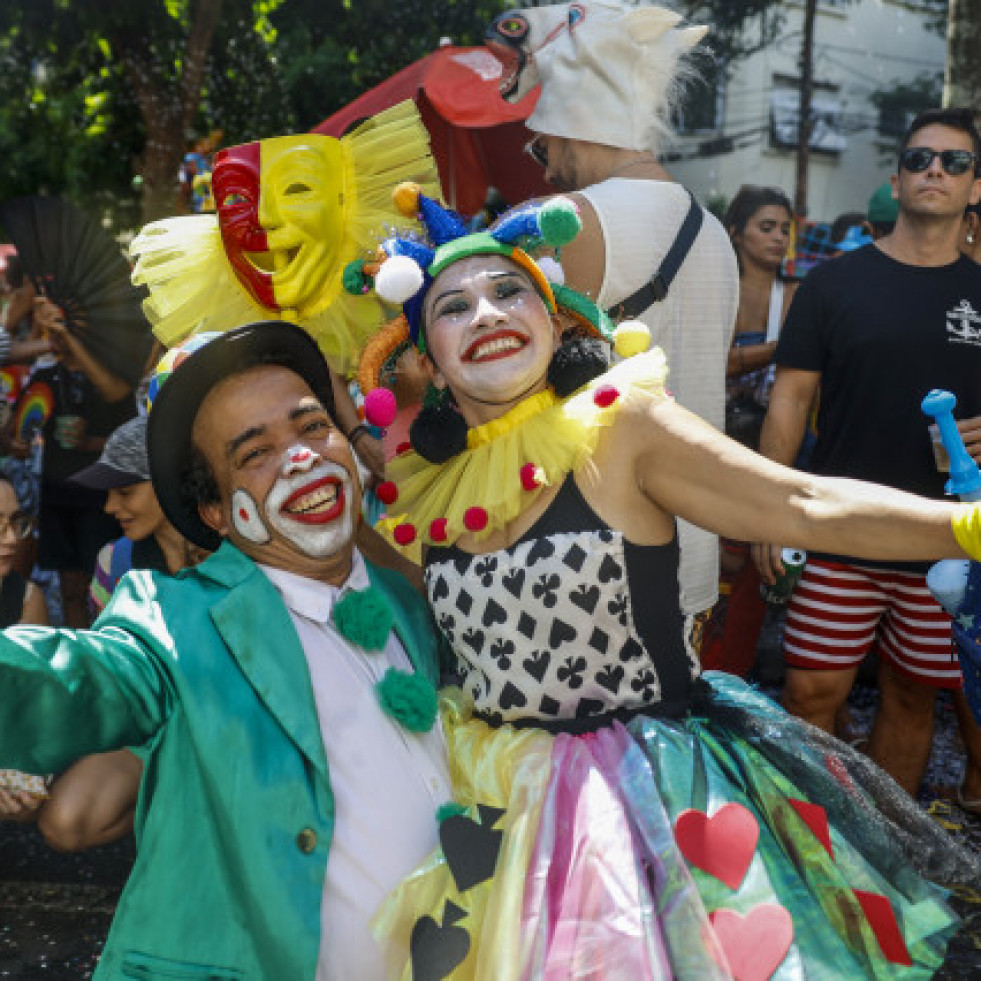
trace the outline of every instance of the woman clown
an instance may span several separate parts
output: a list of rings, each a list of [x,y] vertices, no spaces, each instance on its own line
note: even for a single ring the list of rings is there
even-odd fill
[[[699,673],[678,604],[676,516],[723,535],[885,559],[926,559],[978,550],[976,511],[855,482],[820,478],[779,467],[734,443],[674,403],[662,388],[666,369],[658,351],[639,354],[608,370],[603,346],[611,325],[588,300],[552,282],[524,249],[563,244],[575,235],[576,217],[568,201],[525,209],[488,234],[468,235],[455,217],[410,188],[398,190],[404,209],[422,214],[432,240],[389,239],[381,262],[348,271],[355,290],[371,279],[385,299],[403,302],[403,317],[384,334],[392,347],[407,340],[423,351],[435,391],[411,429],[413,447],[391,464],[388,526],[397,542],[413,549],[422,544],[428,598],[450,652],[443,704],[455,798],[439,814],[441,848],[399,888],[375,919],[395,973],[418,978],[737,978],[924,977],[938,969],[957,922],[941,887],[969,881],[981,872],[977,857],[960,851],[871,761],[781,710],[731,675]]]

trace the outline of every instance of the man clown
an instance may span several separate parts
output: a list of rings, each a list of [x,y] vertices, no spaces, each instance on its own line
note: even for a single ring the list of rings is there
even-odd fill
[[[263,321],[218,336],[181,361],[155,397],[148,434],[153,487],[168,518],[188,539],[215,554],[173,578],[142,570],[124,576],[105,612],[90,632],[19,627],[0,633],[0,764],[34,773],[57,772],[82,755],[145,743],[149,752],[134,822],[139,854],[119,905],[95,978],[187,976],[311,979],[383,978],[385,968],[367,925],[381,899],[435,846],[437,808],[449,798],[443,739],[436,717],[436,649],[427,609],[405,580],[366,561],[354,544],[362,494],[351,448],[333,421],[329,372],[313,341],[297,326]]]

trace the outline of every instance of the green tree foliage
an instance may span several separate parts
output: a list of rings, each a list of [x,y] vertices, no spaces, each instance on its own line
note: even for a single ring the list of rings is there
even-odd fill
[[[503,0],[96,0],[0,0],[0,148],[6,166],[0,170],[0,198],[39,191],[65,195],[110,217],[118,227],[134,227],[142,221],[178,210],[177,174],[184,151],[196,139],[219,129],[226,144],[308,129],[366,90],[435,48],[445,36],[457,44],[480,44],[490,19],[516,4]],[[777,0],[686,0],[677,5],[692,21],[712,24],[712,55],[728,65],[766,41],[776,25]]]

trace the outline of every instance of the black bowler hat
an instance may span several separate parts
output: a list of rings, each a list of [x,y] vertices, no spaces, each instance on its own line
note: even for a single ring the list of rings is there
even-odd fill
[[[154,397],[149,415],[148,438],[150,473],[155,493],[167,518],[191,542],[210,551],[216,549],[221,541],[220,535],[201,520],[197,504],[185,484],[192,457],[192,429],[199,410],[211,389],[224,379],[253,367],[265,365],[282,366],[304,379],[333,418],[335,413],[329,368],[315,342],[299,327],[284,321],[261,321],[219,334],[202,346],[200,337],[190,339],[186,346],[195,348],[184,360],[169,351],[161,363],[167,362],[170,373]]]

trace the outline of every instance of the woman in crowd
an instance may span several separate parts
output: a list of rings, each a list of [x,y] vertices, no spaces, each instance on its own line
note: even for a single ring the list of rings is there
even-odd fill
[[[773,373],[772,363],[778,336],[797,285],[783,277],[782,264],[790,242],[792,211],[788,198],[778,190],[744,184],[733,199],[724,220],[737,256],[740,273],[739,303],[734,335],[727,363],[726,434],[757,450]],[[704,668],[725,670],[745,678],[754,666],[760,633],[767,609],[760,594],[761,580],[749,554],[749,543],[725,539],[721,542],[720,597],[705,628],[700,654]]]
[[[732,344],[727,364],[727,434],[756,449],[772,377],[772,365],[778,335],[798,285],[782,276],[782,265],[790,243],[793,215],[790,202],[780,190],[744,184],[737,193],[727,211],[724,222],[736,253],[740,274],[739,305]]]
[[[773,465],[716,432],[663,394],[665,367],[657,351],[633,357],[589,382],[605,365],[597,340],[559,339],[567,314],[585,329],[607,333],[608,324],[589,301],[549,282],[515,240],[569,241],[569,203],[530,209],[490,234],[473,235],[421,195],[405,203],[426,215],[435,248],[390,239],[374,286],[384,298],[403,302],[406,332],[424,354],[437,392],[411,428],[414,447],[391,462],[392,536],[406,546],[422,541],[428,597],[453,658],[446,671],[460,686],[446,691],[443,707],[455,801],[441,810],[440,848],[390,899],[375,922],[398,974],[409,965],[417,977],[770,977],[894,977],[935,971],[957,922],[932,880],[952,884],[980,874],[978,858],[962,852],[870,761],[781,710],[729,674],[703,676],[686,642],[678,596],[676,514],[740,540],[783,540],[800,547],[846,548],[870,557],[959,555],[955,537],[976,552],[977,511],[854,483],[821,479]]]
[[[33,521],[19,500],[13,484],[6,476],[0,475],[0,629],[20,623],[46,625],[49,621],[44,596],[39,588],[19,573],[16,569],[20,555],[33,530]],[[43,799],[45,791],[43,778],[0,769],[0,819],[24,820],[34,813]]]

